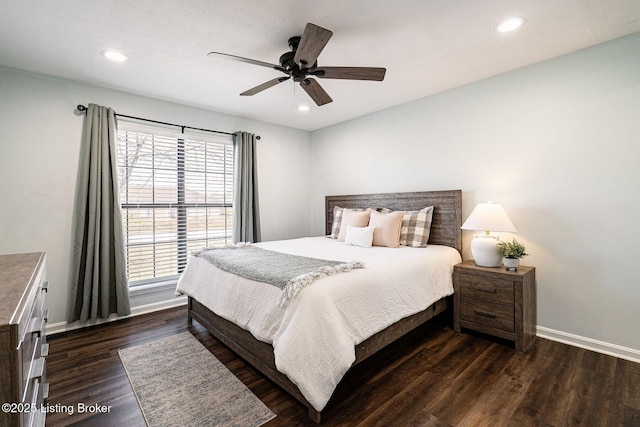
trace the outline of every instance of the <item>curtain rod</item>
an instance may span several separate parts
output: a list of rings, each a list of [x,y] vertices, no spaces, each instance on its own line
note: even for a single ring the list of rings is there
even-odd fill
[[[201,131],[222,134],[229,135],[233,136],[233,133],[193,127],[165,122],[148,119],[116,113],[115,115],[121,117],[137,120],[144,121],[164,125],[178,127],[182,129],[182,133],[184,133],[184,129],[188,129]],[[82,113],[86,113],[87,109],[84,105],[77,105],[76,109]],[[258,134],[255,139],[260,140],[261,138]]]

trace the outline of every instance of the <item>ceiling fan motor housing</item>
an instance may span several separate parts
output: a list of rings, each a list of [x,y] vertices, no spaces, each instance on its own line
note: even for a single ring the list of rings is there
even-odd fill
[[[291,51],[285,53],[280,56],[279,62],[280,64],[287,72],[298,66],[294,62],[295,51]]]

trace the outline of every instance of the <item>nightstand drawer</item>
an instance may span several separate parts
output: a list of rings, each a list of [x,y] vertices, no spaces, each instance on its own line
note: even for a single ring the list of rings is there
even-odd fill
[[[493,328],[499,329],[508,332],[514,332],[514,307],[505,305],[489,303],[481,300],[468,300],[463,297],[461,307],[461,319],[467,321]]]
[[[465,274],[460,274],[460,289],[461,297],[471,299],[512,306],[514,305],[514,287],[512,282],[507,280],[493,279],[489,279],[482,277]]]

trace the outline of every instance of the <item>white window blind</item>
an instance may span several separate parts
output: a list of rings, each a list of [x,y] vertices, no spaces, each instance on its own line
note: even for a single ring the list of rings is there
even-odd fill
[[[118,137],[118,159],[120,194],[124,227],[128,278],[131,286],[174,279],[184,270],[189,252],[206,247],[222,246],[231,240],[232,228],[233,172],[233,146],[230,138],[225,137],[175,134],[172,130],[145,127],[119,122]]]

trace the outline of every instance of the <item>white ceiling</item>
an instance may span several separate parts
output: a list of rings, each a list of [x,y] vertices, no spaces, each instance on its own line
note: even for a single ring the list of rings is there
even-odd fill
[[[313,130],[433,94],[640,31],[640,0],[315,0],[94,0],[0,0],[0,65],[31,71],[307,130]],[[326,28],[335,33],[317,60],[320,66],[380,66],[388,68],[384,82],[318,79],[335,102],[318,108],[300,87],[289,81],[250,97],[240,97],[238,93],[284,74],[268,68],[206,56],[208,51],[218,51],[273,63],[288,49],[287,40],[292,36],[301,34],[307,21]],[[527,24],[516,32],[504,34],[494,33],[494,27],[502,18],[525,15]],[[108,48],[120,50],[130,56],[126,63],[111,63],[100,54]],[[298,104],[308,104],[312,109],[303,113],[297,111]]]

